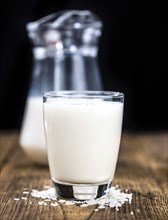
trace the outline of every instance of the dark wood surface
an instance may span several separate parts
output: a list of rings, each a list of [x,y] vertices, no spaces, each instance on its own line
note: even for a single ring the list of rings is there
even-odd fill
[[[119,220],[132,219],[145,219],[157,220],[168,219],[168,138],[167,133],[147,133],[143,134],[131,133],[123,133],[122,138],[118,162],[116,170],[115,178],[113,182],[114,185],[118,184],[123,191],[126,189],[133,193],[133,199],[131,204],[125,203],[117,212],[114,208],[109,208],[95,212],[95,206],[84,207],[74,206],[68,206],[64,204],[54,207],[50,205],[42,206],[38,205],[38,199],[32,198],[29,194],[27,200],[23,200],[15,201],[14,198],[22,196],[23,191],[31,191],[31,189],[36,189],[41,190],[47,185],[51,185],[50,176],[48,167],[33,164],[24,154],[19,146],[18,139],[19,136],[17,132],[0,132],[0,164],[1,168],[0,185],[0,219],[5,220],[18,220],[22,219],[29,220],[46,220],[50,219],[71,220],[77,219],[82,220],[94,220],[115,219]],[[133,210],[133,215],[129,214]]]

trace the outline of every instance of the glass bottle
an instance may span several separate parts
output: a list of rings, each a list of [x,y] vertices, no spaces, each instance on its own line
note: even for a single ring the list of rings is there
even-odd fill
[[[42,92],[54,90],[56,91],[65,90],[101,90],[102,86],[99,68],[97,63],[98,41],[101,34],[102,27],[102,23],[98,17],[92,12],[87,10],[84,11],[72,10],[63,11],[52,14],[33,22],[28,23],[27,26],[28,34],[34,45],[33,50],[34,64],[33,69],[31,86],[28,95],[23,119],[20,137],[20,144],[26,154],[35,162],[43,164],[47,164],[46,144],[45,143],[43,123],[42,96]]]

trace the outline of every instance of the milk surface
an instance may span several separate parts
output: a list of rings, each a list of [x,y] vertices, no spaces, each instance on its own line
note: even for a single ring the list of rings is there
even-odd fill
[[[43,104],[42,97],[29,97],[26,104],[26,109],[24,115],[20,137],[20,144],[24,151],[29,157],[31,159],[35,162],[43,164],[47,164],[47,156],[45,138],[43,120]]]
[[[59,181],[69,183],[96,183],[105,182],[113,179],[118,155],[120,141],[123,110],[123,103],[115,102],[105,102],[97,100],[96,102],[88,101],[89,102],[69,101],[60,101],[53,102],[46,102],[44,105],[45,122],[48,156],[51,176],[53,181]]]

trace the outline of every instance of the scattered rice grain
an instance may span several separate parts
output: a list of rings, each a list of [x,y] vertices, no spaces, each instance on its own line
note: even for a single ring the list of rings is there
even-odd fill
[[[23,191],[23,194],[29,194],[29,192],[27,191]]]
[[[51,199],[46,199],[43,201],[51,201]]]
[[[39,205],[43,205],[44,201],[39,201],[38,203]]]
[[[58,203],[56,202],[54,203],[49,204],[52,206],[58,206]]]
[[[73,201],[66,201],[65,204],[68,205],[74,205],[76,203]]]
[[[85,207],[89,206],[87,203],[85,204],[81,204],[80,207]]]
[[[39,191],[35,189],[32,189],[31,193],[30,193],[32,197],[36,197],[37,198],[45,200],[43,201],[39,201],[38,204],[40,205],[47,204],[46,201],[50,201],[49,202],[54,200],[58,202],[53,202],[49,205],[53,206],[57,206],[60,203],[64,203],[67,205],[78,205],[82,207],[86,207],[88,206],[95,205],[99,206],[94,210],[97,211],[100,209],[111,208],[115,208],[117,212],[121,206],[126,202],[127,202],[130,204],[132,200],[132,194],[130,193],[125,193],[129,190],[127,189],[126,188],[125,192],[121,192],[118,185],[114,186],[116,187],[112,187],[106,191],[106,195],[102,196],[101,198],[83,201],[66,200],[62,199],[58,199],[56,195],[55,190],[54,188],[48,188],[48,186],[47,185],[46,190]],[[133,211],[129,214],[133,215]],[[25,199],[27,199],[26,196]]]
[[[65,203],[66,201],[67,200],[60,199],[59,202],[61,203]]]

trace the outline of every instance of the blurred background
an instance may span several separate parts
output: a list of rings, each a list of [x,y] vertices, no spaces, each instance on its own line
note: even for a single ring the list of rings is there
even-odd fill
[[[167,82],[166,77],[168,70],[166,63],[167,62],[164,50],[166,40],[166,32],[167,26],[165,17],[166,15],[166,8],[162,7],[162,13],[159,12],[159,8],[154,1],[140,1],[114,0],[110,1],[104,0],[81,0],[15,0],[11,1],[5,0],[1,9],[0,62],[0,129],[20,129],[26,100],[31,80],[32,62],[32,45],[27,35],[26,26],[28,22],[36,20],[44,16],[57,11],[71,9],[86,9],[91,10],[97,14],[102,20],[104,25],[103,31],[99,43],[99,51],[98,58],[104,90],[122,91],[125,95],[124,130],[163,130],[167,129]]]

